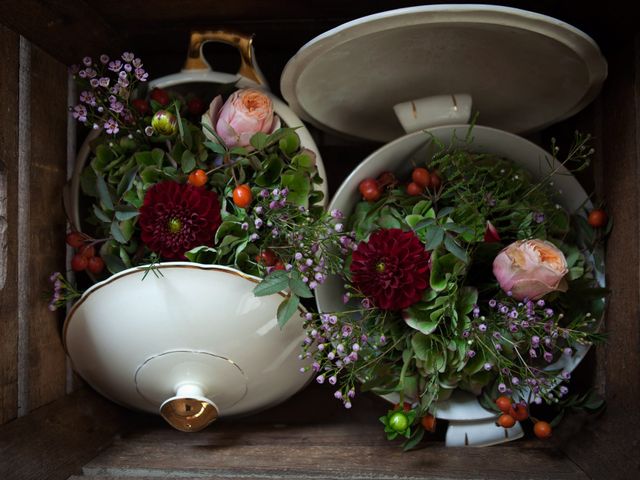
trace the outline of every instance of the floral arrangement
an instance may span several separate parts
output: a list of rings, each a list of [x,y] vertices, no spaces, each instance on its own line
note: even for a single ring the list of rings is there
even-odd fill
[[[147,74],[141,60],[131,53],[127,52],[115,60],[103,55],[98,59],[84,58],[81,66],[71,67],[79,88],[79,103],[70,109],[74,118],[98,134],[91,144],[91,156],[80,177],[82,192],[89,201],[84,231],[74,230],[67,235],[67,243],[77,250],[70,263],[74,272],[88,271],[95,280],[131,267],[179,260],[226,265],[262,277],[273,271],[280,272],[255,291],[257,295],[265,295],[289,287],[291,293],[277,314],[283,323],[295,312],[300,297],[312,297],[312,291],[325,277],[325,263],[312,253],[338,241],[340,227],[331,224],[331,217],[324,214],[315,154],[304,147],[294,129],[282,125],[269,96],[258,89],[230,89],[228,85],[219,86],[221,91],[234,90],[225,100],[221,94],[215,96],[206,111],[206,103],[200,98],[188,98],[160,89],[146,93]],[[53,310],[81,294],[61,274],[54,274]]]
[[[405,448],[413,448],[427,431],[434,431],[438,404],[458,388],[480,396],[482,405],[501,413],[497,424],[507,429],[530,416],[530,406],[543,403],[596,409],[602,405],[594,395],[570,396],[567,383],[571,375],[562,362],[603,337],[596,331],[603,312],[605,291],[595,278],[602,267],[601,239],[611,226],[602,209],[596,209],[586,217],[580,212],[569,213],[556,203],[550,181],[554,168],[541,181],[534,181],[526,170],[494,155],[470,153],[471,129],[466,140],[454,139],[450,146],[439,144],[436,153],[412,171],[410,180],[402,182],[389,171],[359,183],[361,199],[347,223],[352,239],[339,282],[344,284],[344,311],[308,315],[307,334],[301,358],[310,358],[317,382],[335,385],[334,397],[350,409],[358,383],[362,390],[390,396],[397,404],[380,419],[389,439],[405,438]],[[586,167],[593,152],[588,146],[589,137],[577,136],[564,164],[576,170]],[[535,418],[535,433],[542,438],[550,435],[554,425]],[[554,158],[559,148],[553,143]]]

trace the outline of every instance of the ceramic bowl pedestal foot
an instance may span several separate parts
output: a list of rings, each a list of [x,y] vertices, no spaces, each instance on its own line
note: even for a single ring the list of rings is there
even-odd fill
[[[219,411],[214,402],[205,397],[203,390],[199,385],[189,384],[185,384],[179,386],[176,390],[176,395],[166,400],[160,407],[160,413],[165,420],[173,427],[181,431],[190,432],[198,431],[203,429],[218,418]]]
[[[450,420],[446,435],[446,446],[451,447],[460,447],[469,446],[476,447],[494,445],[511,441],[523,437],[524,433],[519,421],[512,427],[508,429],[495,425],[496,418],[473,421],[460,421]]]

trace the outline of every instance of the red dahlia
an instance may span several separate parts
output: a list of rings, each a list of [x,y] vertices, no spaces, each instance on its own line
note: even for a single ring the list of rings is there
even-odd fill
[[[385,310],[400,310],[408,307],[420,300],[424,291],[429,287],[429,263],[430,255],[413,231],[405,232],[399,229],[381,229],[374,232],[367,242],[361,241],[352,256],[352,262],[350,268],[353,284],[379,308]]]
[[[220,207],[217,194],[202,187],[198,187],[188,184],[182,184],[172,181],[164,181],[153,186],[146,193],[143,205],[140,209],[139,224],[142,230],[141,237],[143,242],[153,251],[159,254],[166,259],[185,259],[184,253],[200,245],[212,245],[215,233],[221,222]]]

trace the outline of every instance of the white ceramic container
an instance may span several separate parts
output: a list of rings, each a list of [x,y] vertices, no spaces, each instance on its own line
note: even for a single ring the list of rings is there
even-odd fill
[[[157,264],[153,273],[141,267],[125,270],[90,288],[72,308],[65,322],[64,341],[75,370],[97,391],[116,402],[134,409],[160,414],[173,426],[184,431],[196,431],[205,427],[219,416],[230,416],[251,413],[283,401],[306,384],[312,374],[298,371],[305,364],[298,359],[299,348],[304,337],[301,315],[294,315],[282,331],[277,325],[276,312],[285,292],[265,297],[255,297],[252,291],[259,279],[228,267],[179,262]],[[239,87],[261,88],[271,97],[277,114],[288,127],[296,127],[302,145],[315,153],[318,172],[324,182],[319,188],[327,198],[326,172],[315,142],[298,117],[281,100],[269,93],[265,80],[255,60],[250,36],[220,30],[192,32],[187,61],[182,72],[149,82],[151,88],[184,87],[190,83],[235,84]],[[78,151],[72,179],[65,193],[65,203],[70,220],[76,230],[81,230],[79,210],[80,174],[90,156],[90,142],[100,134],[93,130]],[[206,42],[221,42],[236,46],[242,59],[238,74],[214,72],[201,54]]]
[[[430,128],[426,133],[421,131],[409,134],[385,145],[365,159],[349,176],[337,191],[330,204],[329,209],[340,209],[348,216],[361,199],[358,189],[359,183],[366,178],[377,177],[382,171],[393,171],[401,178],[409,177],[414,164],[410,160],[423,161],[435,151],[432,139],[449,144],[454,136],[464,139],[470,125],[461,124]],[[574,177],[548,153],[533,143],[517,135],[489,127],[475,126],[473,130],[473,142],[470,150],[480,153],[490,153],[508,159],[530,171],[534,180],[538,180],[551,170],[557,169],[550,179],[557,192],[557,202],[570,212],[577,211],[580,207],[591,208],[591,204],[585,191]],[[519,424],[508,430],[495,426],[496,415],[480,406],[475,395],[457,390],[449,399],[437,404],[437,417],[450,421],[446,441],[448,446],[484,446],[508,441],[523,436],[523,431]],[[344,283],[337,277],[331,277],[315,291],[319,311],[338,311],[345,308],[342,300]],[[579,347],[573,357],[566,357],[549,368],[563,368],[571,372],[583,358],[588,349]],[[596,265],[600,283],[604,286],[604,270],[602,265]],[[388,401],[397,402],[397,397],[387,396]]]
[[[357,184],[384,171],[392,171],[402,178],[408,177],[414,164],[428,159],[433,138],[448,145],[455,134],[464,139],[469,127],[466,123],[473,113],[479,113],[479,126],[474,127],[472,149],[507,158],[529,170],[536,180],[549,171],[549,164],[559,168],[551,179],[557,191],[557,202],[571,212],[591,205],[586,194],[575,178],[552,160],[552,156],[536,145],[514,134],[534,131],[569,117],[583,108],[596,97],[607,74],[607,65],[596,43],[583,32],[559,20],[532,12],[494,5],[459,4],[455,5],[425,5],[383,12],[343,24],[315,38],[302,47],[286,66],[281,79],[281,89],[285,98],[297,114],[318,127],[333,133],[388,143],[365,159],[345,180],[331,201],[329,209],[340,209],[348,216],[360,198]],[[449,421],[446,442],[449,446],[482,446],[505,442],[524,435],[519,424],[508,430],[495,426],[495,414],[482,408],[473,395],[456,390],[449,399],[438,404],[437,416]],[[326,312],[344,309],[342,281],[331,277],[315,292],[319,309]],[[580,362],[587,350],[582,349],[559,365],[570,371]],[[597,265],[600,283],[604,282],[603,265]],[[398,397],[386,396],[395,403]]]
[[[123,271],[91,287],[71,309],[64,324],[63,339],[74,368],[94,389],[115,402],[134,409],[160,414],[174,427],[184,431],[198,431],[220,416],[233,416],[257,411],[281,402],[304,386],[310,377],[310,373],[303,374],[298,370],[306,364],[298,359],[299,349],[304,337],[302,326],[302,309],[281,329],[277,322],[277,308],[286,292],[258,298],[251,291],[260,279],[226,267],[181,262],[159,263],[152,269],[137,267]]]

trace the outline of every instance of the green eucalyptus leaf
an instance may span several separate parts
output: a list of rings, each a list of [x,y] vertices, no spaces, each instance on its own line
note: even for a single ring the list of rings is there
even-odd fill
[[[116,219],[122,221],[131,219],[139,215],[141,213],[137,210],[132,210],[130,211],[116,211],[115,214]]]
[[[427,231],[425,239],[425,246],[426,250],[433,251],[437,249],[440,245],[445,237],[445,233],[443,229],[436,225],[432,225]],[[424,222],[420,222],[418,225],[422,224]]]
[[[418,309],[420,308],[409,307],[408,309],[404,310],[402,315],[405,322],[408,326],[426,335],[428,335],[435,331],[439,324],[441,317],[438,317],[434,320],[432,320],[428,310]]]
[[[313,294],[309,287],[301,280],[300,275],[297,271],[294,271],[291,276],[289,283],[289,287],[293,293],[299,297],[304,298],[313,298]]]
[[[181,162],[181,168],[184,173],[188,173],[192,171],[196,166],[196,160],[194,154],[189,150],[185,150],[182,155]]]
[[[255,296],[264,296],[277,293],[287,288],[289,284],[289,276],[287,272],[280,270],[276,270],[267,275],[253,290]]]
[[[215,142],[209,141],[205,141],[204,144],[207,148],[215,153],[222,155],[226,154],[227,152],[226,148],[222,144]]]
[[[120,257],[109,253],[105,253],[101,255],[107,269],[113,274],[117,273],[126,269],[126,266]]]
[[[164,154],[161,150],[157,149],[153,149],[155,150],[151,152],[147,151],[136,152],[133,156],[136,162],[140,167],[155,166],[160,167],[161,163],[157,161],[158,154],[156,153],[154,156],[154,152],[160,151]]]
[[[444,242],[445,248],[463,262],[466,263],[470,260],[467,253],[456,241],[450,234],[446,234],[444,238]]]
[[[298,296],[292,293],[291,295],[279,304],[277,311],[277,317],[278,325],[283,328],[292,316],[296,313],[300,300]]]
[[[111,234],[116,241],[123,244],[127,242],[127,240],[124,235],[120,228],[119,224],[116,220],[111,223],[110,232]]]
[[[117,196],[121,196],[130,189],[132,185],[138,171],[138,167],[136,166],[128,171],[127,173],[123,175],[118,185],[117,190]]]
[[[217,255],[217,251],[215,248],[207,246],[199,246],[192,249],[187,252],[185,252],[185,256],[189,261],[197,263],[209,264],[214,263]]]
[[[110,223],[113,219],[110,217],[104,212],[96,205],[94,203],[93,208],[93,212],[97,218],[101,221],[106,223]]]
[[[107,185],[104,179],[101,175],[96,175],[96,186],[99,198],[104,208],[108,210],[114,210],[113,201]]]

